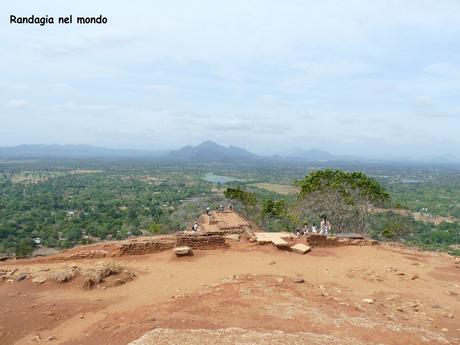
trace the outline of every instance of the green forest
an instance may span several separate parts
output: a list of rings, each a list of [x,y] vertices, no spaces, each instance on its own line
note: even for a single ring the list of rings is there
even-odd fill
[[[327,169],[331,166],[288,164],[282,166],[257,164],[247,165],[210,164],[176,166],[146,161],[124,160],[113,161],[77,160],[0,161],[0,255],[30,256],[38,247],[63,248],[103,240],[122,239],[134,236],[168,233],[186,229],[208,207],[216,208],[218,204],[232,202],[237,210],[268,231],[288,230],[292,231],[304,221],[319,222],[319,213],[297,213],[300,193],[308,181],[310,189],[313,180],[303,180],[312,172]],[[460,171],[426,167],[368,165],[338,166],[344,171],[363,171],[362,180],[371,185],[375,180],[383,189],[373,189],[384,195],[381,212],[370,214],[363,229],[369,236],[382,241],[399,241],[426,249],[447,251],[460,255]],[[349,231],[356,231],[362,224],[349,224]],[[313,196],[313,205],[318,203],[318,196]],[[219,183],[219,176],[225,177],[225,183]],[[211,173],[216,180],[205,179]],[[326,211],[332,215],[334,207]],[[427,217],[415,217],[421,214]]]

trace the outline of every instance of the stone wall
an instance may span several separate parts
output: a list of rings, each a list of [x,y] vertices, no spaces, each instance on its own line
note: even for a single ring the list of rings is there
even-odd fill
[[[119,255],[140,255],[160,252],[182,246],[188,246],[197,249],[211,249],[224,247],[226,246],[225,237],[228,232],[209,232],[195,233],[187,231],[185,232],[180,232],[174,235],[156,236],[139,239],[135,239],[122,242],[119,248]]]
[[[145,254],[156,253],[174,248],[176,245],[176,237],[173,235],[169,235],[165,236],[156,236],[148,238],[144,238],[140,240],[135,239],[121,243],[119,250],[119,255],[141,255]]]
[[[305,237],[309,246],[314,247],[329,247],[349,245],[373,245],[378,243],[378,241],[364,238],[362,239],[340,238],[323,236],[323,235],[312,234]]]
[[[179,246],[188,246],[197,249],[212,249],[227,246],[225,239],[226,232],[215,232],[191,233],[178,233],[176,236],[177,240],[176,244],[179,248]]]

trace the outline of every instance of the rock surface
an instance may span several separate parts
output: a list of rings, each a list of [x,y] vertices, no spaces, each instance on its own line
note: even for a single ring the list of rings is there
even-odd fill
[[[310,332],[286,333],[282,331],[264,330],[250,330],[238,328],[214,329],[199,329],[187,330],[165,329],[159,328],[148,333],[139,339],[132,342],[128,345],[154,345],[158,344],[167,345],[175,345],[180,344],[197,345],[208,344],[231,345],[235,344],[242,345],[269,345],[273,344],[296,345],[306,344],[313,345],[364,345],[365,343],[352,338],[335,336],[326,334],[318,334]]]
[[[186,246],[182,246],[180,247],[174,248],[174,253],[178,256],[183,256],[192,254],[192,249],[190,247]]]

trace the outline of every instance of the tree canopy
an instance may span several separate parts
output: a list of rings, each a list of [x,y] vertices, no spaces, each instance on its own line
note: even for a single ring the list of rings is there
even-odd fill
[[[232,199],[240,201],[244,206],[248,208],[252,208],[256,206],[257,202],[257,199],[254,193],[249,192],[245,190],[240,187],[235,187],[237,188],[227,188],[224,193],[225,197],[228,199]]]
[[[348,172],[336,169],[325,169],[312,172],[299,181],[300,191],[298,198],[298,206],[297,210],[304,220],[319,218],[322,214],[326,215],[334,230],[338,232],[351,231],[356,232],[365,232],[367,229],[367,216],[370,207],[385,203],[390,201],[390,196],[379,183],[379,182],[361,172]]]

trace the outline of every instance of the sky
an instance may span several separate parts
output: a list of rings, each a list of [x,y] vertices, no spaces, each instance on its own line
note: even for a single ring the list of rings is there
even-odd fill
[[[0,6],[0,146],[27,144],[85,144],[115,148],[162,150],[212,140],[224,145],[237,145],[260,154],[284,153],[294,148],[318,148],[334,153],[376,158],[424,158],[447,154],[460,156],[460,0],[381,0],[314,1],[304,0],[161,1],[141,0],[126,1],[2,0]],[[109,22],[104,25],[55,25],[9,24],[10,15],[32,16],[106,16]]]

